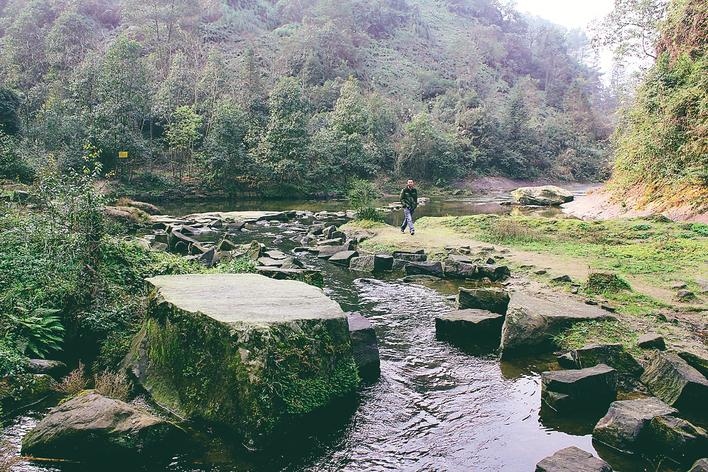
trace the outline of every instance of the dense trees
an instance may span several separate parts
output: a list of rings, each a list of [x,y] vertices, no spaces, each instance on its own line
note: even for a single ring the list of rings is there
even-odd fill
[[[430,182],[450,182],[469,174],[500,173],[514,177],[598,178],[605,164],[611,103],[606,100],[596,72],[581,62],[587,39],[540,20],[529,19],[491,0],[413,3],[409,0],[343,0],[216,2],[208,0],[87,0],[53,2],[10,0],[0,14],[0,113],[14,124],[4,132],[11,134],[24,127],[23,147],[37,146],[54,154],[64,168],[80,166],[83,149],[89,143],[99,151],[105,172],[120,170],[118,177],[152,174],[192,180],[225,189],[277,189],[276,193],[315,193],[348,188],[352,179],[368,179],[400,171]],[[129,159],[118,161],[119,151],[128,151]],[[18,117],[9,119],[8,102]]]

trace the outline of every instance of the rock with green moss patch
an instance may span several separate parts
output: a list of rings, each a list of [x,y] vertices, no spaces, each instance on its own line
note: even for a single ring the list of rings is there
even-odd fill
[[[253,445],[260,445],[279,427],[354,391],[360,382],[353,357],[347,318],[337,303],[331,300],[319,289],[301,282],[273,279],[253,274],[163,276],[147,279],[153,288],[146,320],[125,362],[131,373],[158,403],[182,416],[228,427]]]
[[[616,318],[598,307],[580,303],[571,298],[559,295],[551,300],[514,291],[511,296],[502,332],[501,346],[502,356],[507,358],[520,355],[544,352],[550,351],[557,347],[554,338],[560,333],[579,322],[616,320]]]
[[[595,272],[589,274],[586,284],[586,290],[591,293],[596,293],[600,294],[605,293],[615,293],[631,289],[630,285],[623,279],[617,275],[612,273]]]
[[[88,390],[52,409],[22,440],[22,453],[37,457],[89,461],[153,459],[169,459],[177,448],[184,432],[172,423],[140,410],[131,405],[118,400],[111,399]]]

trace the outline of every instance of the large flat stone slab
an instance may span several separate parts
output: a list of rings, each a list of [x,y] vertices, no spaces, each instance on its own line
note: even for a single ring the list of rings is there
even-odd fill
[[[278,280],[254,274],[156,276],[147,281],[153,286],[146,319],[124,363],[130,373],[152,396],[157,403],[183,417],[221,425],[232,429],[247,443],[257,446],[263,442],[284,423],[302,420],[302,416],[356,390],[360,380],[353,357],[347,318],[337,303],[325,296],[321,289],[299,281]]]
[[[553,339],[556,335],[578,322],[587,321],[594,321],[615,320],[616,318],[600,308],[579,302],[569,297],[560,295],[553,300],[546,299],[514,291],[511,296],[503,329],[500,346],[503,357],[546,352],[556,348]]]
[[[616,370],[604,364],[599,364],[592,367],[580,369],[542,372],[542,398],[545,403],[556,411],[563,412],[575,409],[579,411],[597,410],[602,408],[603,413],[611,402],[616,399],[617,387],[617,374]]]
[[[502,324],[504,319],[503,315],[485,310],[477,309],[465,309],[451,312],[447,314],[435,318],[436,335],[438,339],[450,341],[465,345],[492,346],[496,348],[499,342]]]

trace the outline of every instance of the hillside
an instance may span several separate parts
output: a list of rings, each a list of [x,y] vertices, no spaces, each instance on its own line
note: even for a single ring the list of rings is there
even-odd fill
[[[590,180],[605,176],[613,103],[594,70],[581,61],[588,54],[586,37],[500,6],[494,0],[318,0],[286,1],[250,0],[91,0],[67,1],[11,0],[0,4],[0,77],[6,110],[15,106],[20,126],[4,125],[5,156],[0,162],[21,160],[40,170],[51,155],[61,168],[82,167],[86,153],[100,156],[104,171],[137,185],[160,187],[188,180],[211,189],[264,191],[285,196],[345,189],[352,179],[406,175],[440,185],[471,175]],[[0,169],[9,178],[21,177],[12,165]],[[120,151],[127,151],[128,159],[118,159]]]
[[[666,212],[681,218],[705,218],[708,208],[708,62],[706,55],[708,30],[708,16],[704,2],[700,0],[676,0],[671,3],[669,14],[663,25],[661,36],[656,47],[658,59],[638,90],[634,104],[624,113],[614,137],[616,150],[616,160],[609,189],[615,201],[636,212]]]

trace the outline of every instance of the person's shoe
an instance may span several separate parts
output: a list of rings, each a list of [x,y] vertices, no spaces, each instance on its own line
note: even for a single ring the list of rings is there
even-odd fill
[[[402,234],[405,234],[405,230],[403,228],[401,231]]]
[[[415,232],[411,232],[410,235],[413,236],[415,235]]]

